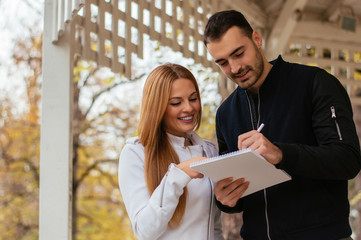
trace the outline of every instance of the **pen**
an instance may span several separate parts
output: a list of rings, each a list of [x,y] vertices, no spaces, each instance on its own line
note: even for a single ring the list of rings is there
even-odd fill
[[[264,127],[264,123],[263,123],[258,127],[257,131],[260,132],[261,132],[261,131],[263,128]]]

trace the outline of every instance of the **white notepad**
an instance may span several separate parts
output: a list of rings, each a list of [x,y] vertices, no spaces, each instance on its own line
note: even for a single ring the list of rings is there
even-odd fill
[[[202,160],[198,162],[191,163],[190,167],[195,170],[207,176],[216,182],[225,178],[231,177],[235,180],[242,177],[243,178],[250,183],[248,188],[242,196],[243,197],[258,191],[275,185],[292,179],[287,173],[280,169],[278,169],[273,165],[265,160],[261,155],[251,149],[244,149],[215,157]]]

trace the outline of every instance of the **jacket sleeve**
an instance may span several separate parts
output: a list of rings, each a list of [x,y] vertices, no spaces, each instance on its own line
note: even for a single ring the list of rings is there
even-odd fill
[[[229,207],[225,205],[224,205],[217,200],[216,199],[216,204],[219,209],[223,212],[232,214],[233,213],[239,213],[243,211],[243,198],[240,198],[237,202],[235,206],[233,207]]]
[[[146,184],[144,170],[144,151],[140,144],[131,144],[127,143],[121,153],[119,162],[118,177],[119,186],[128,214],[130,218],[135,235],[140,239],[157,239],[160,235],[166,231],[169,222],[178,204],[179,197],[183,194],[184,188],[191,179],[188,175],[179,169],[173,164],[170,165],[168,171],[165,175],[160,184],[150,196]]]
[[[312,114],[312,125],[318,145],[314,146],[291,144],[275,143],[283,151],[283,158],[281,162],[277,167],[285,170],[289,173],[309,178],[320,179],[346,180],[354,178],[360,170],[361,161],[360,156],[360,146],[353,119],[352,107],[347,93],[342,85],[335,77],[323,70],[317,73],[313,83],[312,96],[312,103],[313,107]]]

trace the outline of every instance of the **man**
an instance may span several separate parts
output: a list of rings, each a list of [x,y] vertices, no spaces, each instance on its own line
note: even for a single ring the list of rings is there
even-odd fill
[[[350,239],[351,231],[349,223],[348,180],[354,178],[360,170],[361,161],[359,143],[354,124],[351,105],[346,91],[337,79],[320,68],[285,62],[280,56],[272,62],[267,61],[261,48],[262,38],[249,24],[241,13],[232,10],[215,13],[209,20],[205,29],[204,42],[209,52],[227,77],[239,86],[222,104],[216,112],[216,128],[220,154],[246,148],[252,148],[276,167],[285,171],[292,176],[292,180],[242,198],[240,198],[250,183],[241,179],[234,181],[227,179],[218,182],[214,190],[220,209],[228,213],[243,212],[243,225],[241,229],[241,235],[245,240],[270,239],[310,240],[315,239]],[[255,130],[261,123],[266,124],[261,133]]]

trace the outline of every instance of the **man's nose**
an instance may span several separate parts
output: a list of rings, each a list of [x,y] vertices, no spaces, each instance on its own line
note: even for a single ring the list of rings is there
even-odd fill
[[[238,73],[241,66],[241,64],[237,61],[229,61],[230,66],[231,70],[232,73],[234,74]]]

